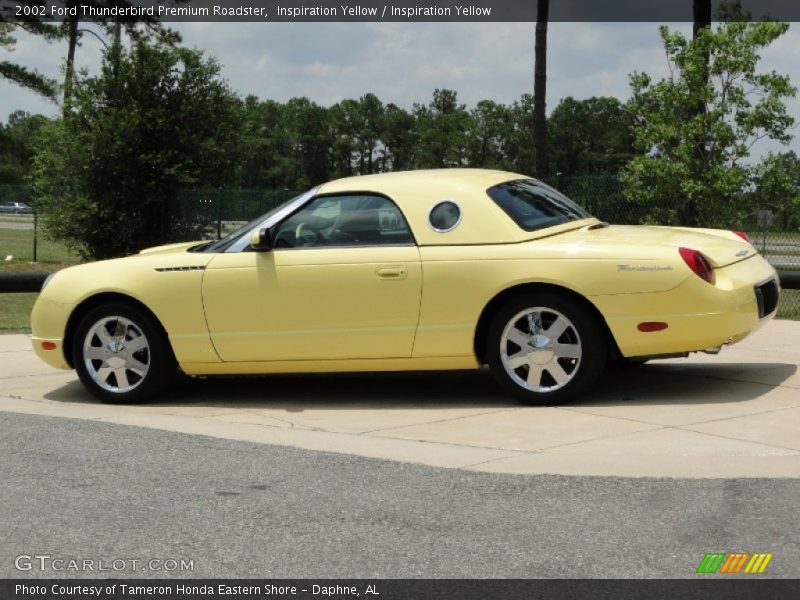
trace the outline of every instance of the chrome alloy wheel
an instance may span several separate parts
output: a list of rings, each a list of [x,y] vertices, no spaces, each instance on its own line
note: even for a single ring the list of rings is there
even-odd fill
[[[114,393],[123,393],[133,390],[143,382],[149,370],[151,353],[148,341],[142,330],[132,320],[119,316],[108,316],[97,321],[89,329],[83,344],[83,358],[87,372],[94,382],[104,390]]]
[[[553,309],[544,307],[533,307],[519,312],[507,322],[500,339],[500,357],[504,368],[513,381],[525,389],[535,392],[551,392],[562,388],[572,380],[578,371],[583,351],[579,334],[573,323],[561,313]]]

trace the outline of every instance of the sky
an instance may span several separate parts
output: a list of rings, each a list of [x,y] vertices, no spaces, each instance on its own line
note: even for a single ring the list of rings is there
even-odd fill
[[[213,23],[172,23],[182,36],[185,45],[205,50],[221,63],[223,76],[237,93],[282,101],[301,95],[327,106],[345,98],[356,98],[370,91],[383,100],[408,108],[415,102],[427,103],[436,87],[454,89],[469,108],[482,98],[508,103],[533,90],[533,24],[517,23]],[[580,99],[607,94],[624,100],[629,97],[628,75],[639,70],[660,78],[669,71],[655,23],[550,23],[548,46],[548,113],[567,95]],[[64,41],[54,45],[20,32],[12,59],[57,79],[66,50]],[[761,68],[789,75],[795,85],[800,85],[800,24],[793,24],[788,33],[763,52]],[[5,81],[0,81],[0,120],[16,109],[55,115],[57,106]],[[76,63],[95,73],[100,61],[100,42],[86,35]],[[767,141],[755,147],[755,155],[787,148]],[[800,99],[788,102],[790,113],[800,122]],[[690,35],[691,23],[671,25]],[[796,140],[788,147],[800,153],[800,141]]]

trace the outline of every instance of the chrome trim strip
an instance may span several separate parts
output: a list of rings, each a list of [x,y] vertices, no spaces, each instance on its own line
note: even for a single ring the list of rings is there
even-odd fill
[[[206,270],[206,266],[177,266],[173,267],[167,267],[155,268],[154,270],[158,272],[186,271]]]

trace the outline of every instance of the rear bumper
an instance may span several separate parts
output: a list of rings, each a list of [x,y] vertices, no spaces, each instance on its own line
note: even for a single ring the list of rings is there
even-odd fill
[[[592,297],[595,304],[605,316],[610,329],[623,356],[631,357],[699,351],[738,342],[757,329],[775,315],[775,309],[764,313],[765,307],[777,306],[777,275],[773,268],[759,255],[714,271],[717,280],[713,286],[693,275],[675,288],[666,292]],[[773,299],[758,298],[755,287],[775,280],[775,292]],[[642,332],[637,329],[639,323],[652,321],[668,323],[668,327],[660,331]]]

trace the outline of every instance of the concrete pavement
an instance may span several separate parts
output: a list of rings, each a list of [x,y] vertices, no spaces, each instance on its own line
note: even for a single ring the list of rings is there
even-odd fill
[[[98,403],[84,391],[73,372],[56,371],[39,362],[31,350],[27,335],[0,336],[0,411],[115,423],[260,443],[280,445],[435,466],[496,473],[725,478],[730,477],[800,477],[800,322],[773,321],[753,336],[716,356],[694,355],[688,359],[655,362],[641,367],[610,370],[591,395],[564,407],[525,407],[500,393],[486,372],[450,373],[277,376],[237,379],[179,379],[160,402],[141,406],[111,406]]]

